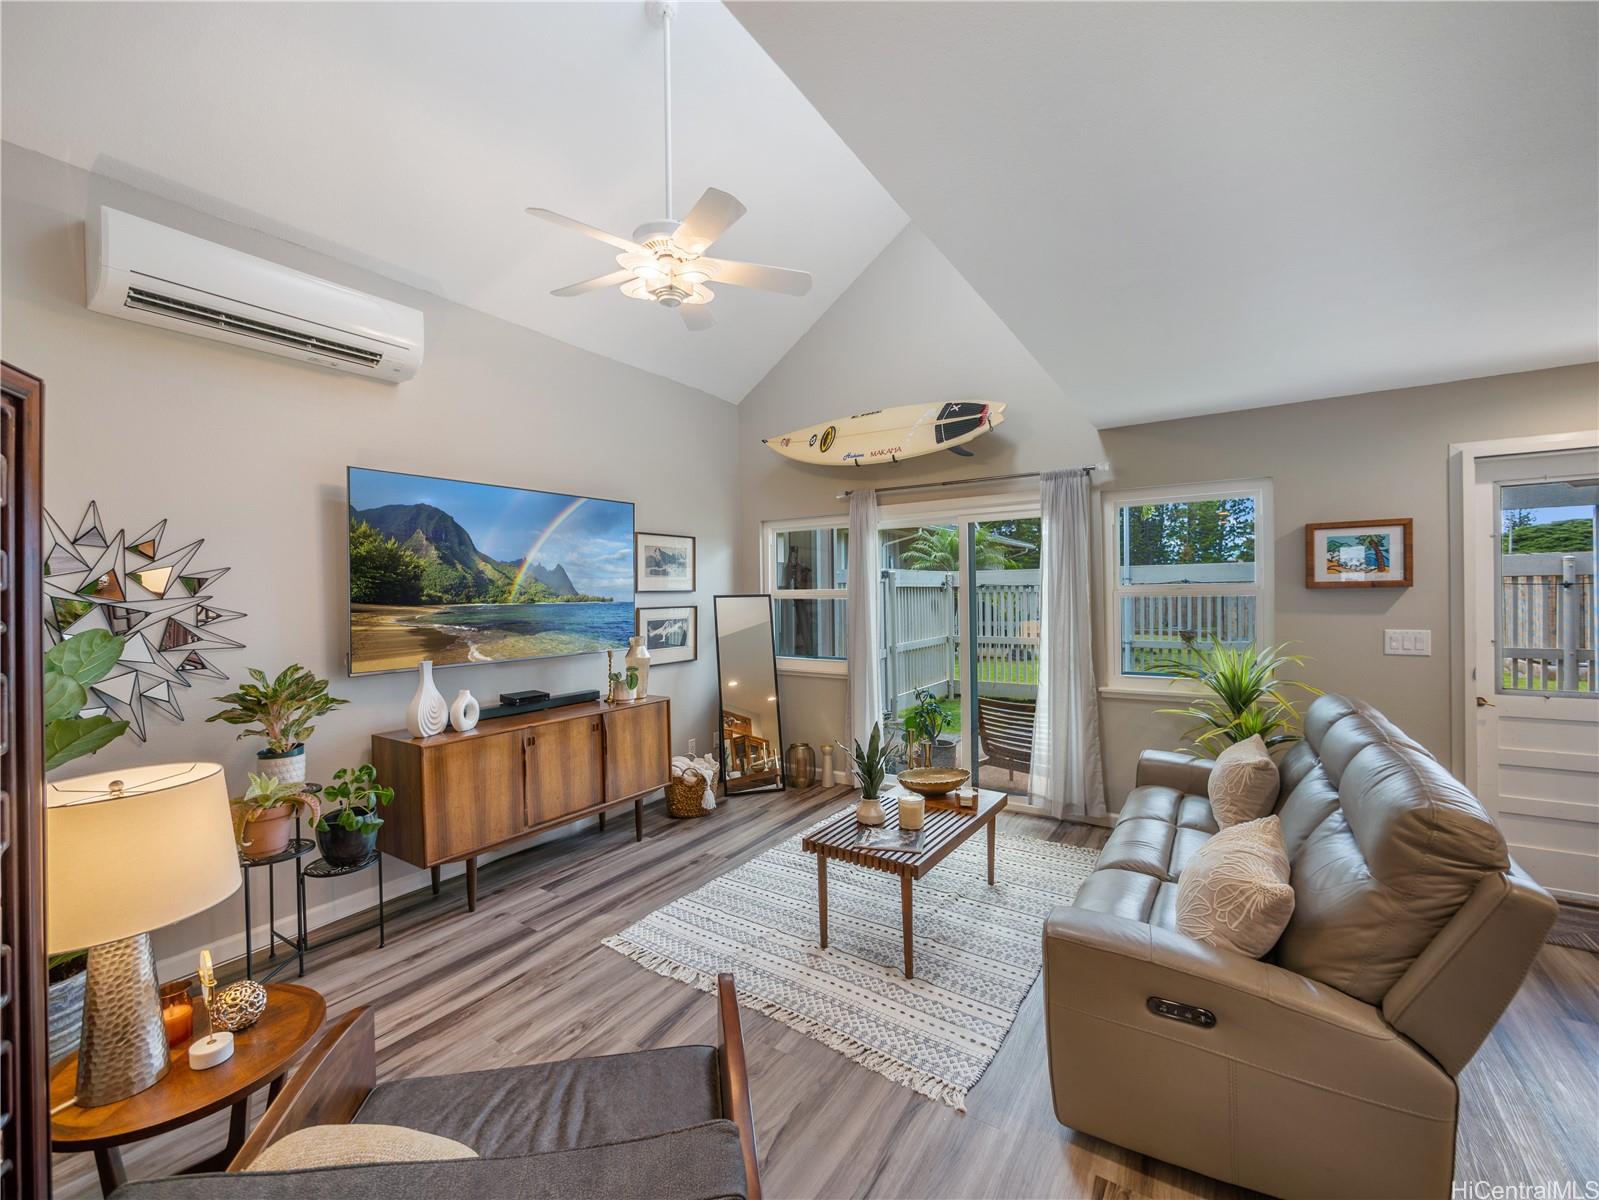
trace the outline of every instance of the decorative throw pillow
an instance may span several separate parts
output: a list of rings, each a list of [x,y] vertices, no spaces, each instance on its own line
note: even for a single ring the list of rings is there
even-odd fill
[[[1289,884],[1289,865],[1278,818],[1275,814],[1224,829],[1199,848],[1186,863],[1179,880],[1176,907],[1177,930],[1196,940],[1258,959],[1274,946],[1292,917],[1296,896]]]
[[[323,1167],[418,1161],[438,1161],[479,1157],[474,1149],[455,1140],[405,1127],[380,1124],[345,1124],[308,1127],[297,1131],[273,1143],[244,1169],[252,1172],[305,1170]]]
[[[1221,828],[1259,819],[1272,811],[1279,787],[1278,767],[1270,756],[1261,737],[1257,734],[1244,741],[1231,745],[1217,757],[1209,776],[1208,793],[1217,824]]]

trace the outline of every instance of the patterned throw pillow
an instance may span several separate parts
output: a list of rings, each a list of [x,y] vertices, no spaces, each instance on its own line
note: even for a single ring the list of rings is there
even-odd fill
[[[1278,793],[1279,777],[1277,765],[1271,758],[1261,737],[1257,734],[1224,750],[1217,758],[1209,775],[1208,792],[1215,818],[1220,829],[1261,818],[1272,811]]]
[[[1192,855],[1179,879],[1176,907],[1177,931],[1196,940],[1258,959],[1275,945],[1292,916],[1296,896],[1289,883],[1289,865],[1278,818],[1276,814],[1223,829]]]

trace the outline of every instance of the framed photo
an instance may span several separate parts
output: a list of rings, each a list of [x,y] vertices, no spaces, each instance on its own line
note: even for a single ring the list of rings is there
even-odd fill
[[[644,638],[644,647],[649,652],[652,666],[694,661],[697,657],[697,606],[675,606],[669,607],[637,608],[635,614],[637,636]]]
[[[1414,556],[1411,517],[1362,522],[1307,523],[1305,527],[1306,547],[1306,588],[1327,588],[1409,587],[1414,585]]]
[[[691,592],[695,590],[696,553],[695,538],[691,536],[635,532],[635,592]]]

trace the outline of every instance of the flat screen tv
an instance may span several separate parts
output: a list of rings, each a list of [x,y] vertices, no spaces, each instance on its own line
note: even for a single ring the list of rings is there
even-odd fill
[[[426,658],[438,665],[498,662],[583,653],[623,647],[634,630],[634,505],[626,502],[352,467],[348,471],[351,646],[350,673],[362,674],[411,669]]]

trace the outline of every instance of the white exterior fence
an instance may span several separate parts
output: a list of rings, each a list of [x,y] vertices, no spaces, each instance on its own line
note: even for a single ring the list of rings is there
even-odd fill
[[[1599,673],[1596,655],[1599,632],[1596,619],[1593,552],[1568,554],[1507,554],[1500,557],[1500,600],[1495,633],[1502,673],[1501,689],[1593,694]]]

